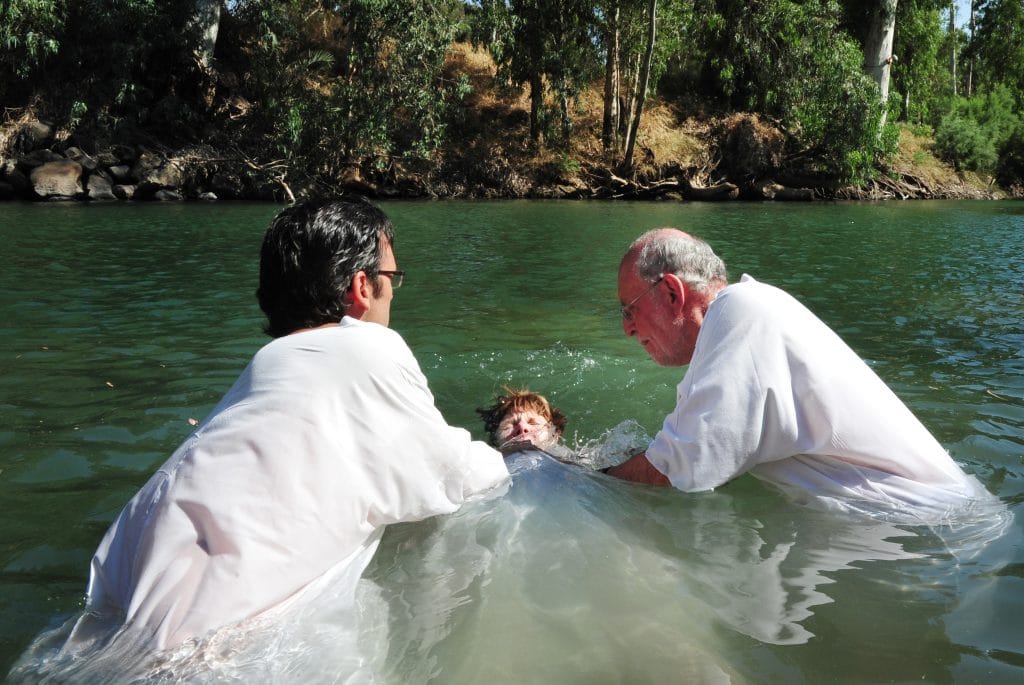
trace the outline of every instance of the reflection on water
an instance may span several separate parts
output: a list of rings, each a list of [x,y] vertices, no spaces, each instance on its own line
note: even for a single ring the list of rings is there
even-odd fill
[[[350,607],[341,598],[354,579],[329,578],[282,611],[177,653],[133,660],[123,653],[72,663],[51,660],[64,635],[59,627],[81,611],[90,554],[121,507],[224,392],[263,340],[253,295],[259,238],[275,207],[265,205],[80,207],[0,205],[0,235],[8,262],[0,281],[0,613],[0,674],[44,631],[56,630],[26,653],[18,681],[38,682],[41,670],[76,682],[146,673],[146,681],[325,682],[351,673],[353,682],[702,682],[803,683],[842,682],[1017,683],[1024,679],[1024,539],[1022,517],[980,516],[932,528],[821,512],[797,505],[752,478],[741,478],[713,493],[690,495],[626,484],[573,467],[521,454],[511,494],[446,517],[390,528]],[[403,203],[387,206],[397,225],[399,265],[410,274],[394,303],[392,321],[416,354],[447,419],[483,435],[475,410],[507,384],[540,390],[569,416],[566,439],[598,465],[654,433],[672,405],[682,370],[658,368],[621,331],[613,278],[624,246],[647,227],[676,224],[711,240],[737,278],[743,271],[791,291],[838,331],[898,393],[962,465],[1018,515],[1024,503],[1024,211],[1019,203],[820,204],[810,206],[539,203]]]

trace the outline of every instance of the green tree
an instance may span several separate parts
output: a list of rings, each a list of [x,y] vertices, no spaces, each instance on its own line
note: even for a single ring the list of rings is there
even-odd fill
[[[156,3],[151,0],[68,0],[64,2],[9,0],[0,9],[6,20],[0,23],[6,49],[0,58],[12,84],[26,100],[37,94],[38,113],[71,127],[91,127],[108,130],[117,124],[160,126],[171,136],[187,131],[196,121],[184,103],[193,73],[188,53],[194,46],[186,21],[195,8],[188,3]]]
[[[599,28],[604,56],[604,88],[602,142],[605,150],[616,153],[621,151],[626,131],[630,129],[636,100],[636,91],[639,83],[640,65],[645,46],[645,37],[648,32],[648,0],[607,0],[599,9]],[[652,62],[655,84],[657,80],[657,62]]]
[[[633,108],[632,120],[627,133],[625,149],[621,166],[625,172],[631,171],[633,166],[633,153],[640,121],[647,92],[650,82],[651,70],[654,52],[657,39],[657,0],[650,0],[648,11],[648,21],[647,42],[634,98],[635,104]]]
[[[1003,82],[1011,89],[1019,105],[1024,105],[1024,3],[1019,0],[989,0],[979,3],[974,36],[967,53],[975,60],[976,72],[975,80],[980,88],[991,87]]]
[[[6,102],[4,85],[25,84],[43,67],[47,60],[56,54],[60,45],[60,38],[65,20],[65,4],[51,0],[3,0],[0,10],[0,102]]]
[[[236,58],[245,61],[245,89],[254,97],[259,128],[271,131],[272,145],[289,159],[302,159],[309,171],[335,177],[350,165],[374,158],[381,166],[402,155],[426,156],[445,138],[450,104],[465,91],[463,84],[444,82],[440,76],[446,53],[455,36],[464,30],[459,0],[352,0],[327,6],[317,0],[299,0],[270,4],[252,0],[237,2],[231,12],[237,25],[229,41],[243,47]]]
[[[603,141],[605,149],[618,151],[632,143],[636,144],[642,110],[641,102],[650,94],[658,91],[661,80],[673,62],[680,62],[682,53],[687,49],[687,25],[692,19],[692,0],[659,0],[653,14],[649,0],[621,0],[607,3],[602,10],[602,16],[614,8],[617,12],[613,23],[610,16],[604,16],[601,33],[605,55],[605,87]],[[632,155],[625,153],[624,162]],[[621,148],[618,141],[624,137]]]
[[[597,25],[594,5],[586,0],[509,0],[508,4],[500,2],[483,4],[484,23],[489,29],[491,40],[488,45],[499,68],[498,77],[516,85],[528,84],[530,88],[530,138],[535,143],[542,142],[550,117],[544,100],[549,85],[553,91],[557,104],[556,110],[563,141],[567,142],[571,129],[570,101],[599,73],[599,60],[595,44]]]
[[[863,71],[864,56],[861,45],[840,27],[841,9],[836,1],[800,2],[785,0],[752,4],[735,0],[698,0],[696,29],[702,49],[704,74],[702,81],[705,92],[715,94],[731,108],[759,112],[780,119],[792,135],[793,144],[805,154],[818,156],[827,171],[855,181],[871,174],[878,158],[888,155],[895,147],[895,131],[887,130],[880,135],[883,112],[878,86]]]
[[[996,175],[997,181],[1006,188],[1015,188],[1018,193],[1024,193],[1024,126],[1020,126],[999,150],[999,160],[997,164]]]
[[[1007,86],[999,85],[990,90],[978,92],[973,98],[955,98],[950,112],[944,116],[936,131],[936,149],[942,157],[960,169],[988,172],[995,171],[999,161],[998,154],[1022,127],[1022,121],[1013,95]]]
[[[603,95],[602,130],[602,146],[605,151],[609,151],[617,147],[617,134],[619,123],[620,110],[619,106],[620,88],[619,56],[620,52],[620,28],[621,0],[606,0],[600,7],[601,28],[605,57],[605,73]]]
[[[902,96],[901,120],[920,124],[931,120],[933,111],[939,111],[943,105],[942,86],[946,81],[946,68],[939,55],[944,33],[940,10],[945,4],[944,0],[905,0],[899,4],[894,52],[897,59],[893,66],[893,77],[894,87]]]

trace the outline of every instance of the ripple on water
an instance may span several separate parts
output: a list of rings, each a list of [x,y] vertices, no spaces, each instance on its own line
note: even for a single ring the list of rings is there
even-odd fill
[[[94,474],[90,459],[79,452],[74,452],[64,449],[59,449],[40,458],[27,460],[29,465],[14,478],[14,482],[31,485],[45,484],[52,485],[91,478]]]

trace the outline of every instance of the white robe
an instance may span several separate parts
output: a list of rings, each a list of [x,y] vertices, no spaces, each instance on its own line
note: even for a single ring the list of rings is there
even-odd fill
[[[740,282],[722,290],[707,311],[689,367],[677,389],[677,404],[646,452],[647,459],[678,488],[685,491],[710,490],[748,471],[796,496],[864,500],[903,510],[920,507],[939,514],[971,497],[989,497],[975,479],[967,476],[903,403],[833,331],[794,298],[780,290],[744,275]]]
[[[436,408],[425,379],[412,353],[396,331],[345,317],[339,325],[285,336],[263,346],[215,409],[129,503],[102,540],[92,562],[87,611],[124,611],[126,627],[158,648],[166,648],[273,608],[323,575],[352,567],[345,574],[357,578],[371,558],[387,523],[416,520],[456,510],[468,497],[504,486],[510,477],[499,452],[472,439],[467,431],[449,426]]]

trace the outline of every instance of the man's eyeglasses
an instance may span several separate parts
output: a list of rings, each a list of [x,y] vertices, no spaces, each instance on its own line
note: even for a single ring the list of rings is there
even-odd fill
[[[380,270],[376,273],[390,278],[392,282],[392,288],[397,289],[401,287],[404,280],[405,272],[401,270]]]
[[[633,315],[633,307],[638,301],[657,287],[664,278],[664,274],[661,274],[651,285],[640,294],[628,303],[621,306],[621,313],[623,321],[628,321],[632,319]]]

